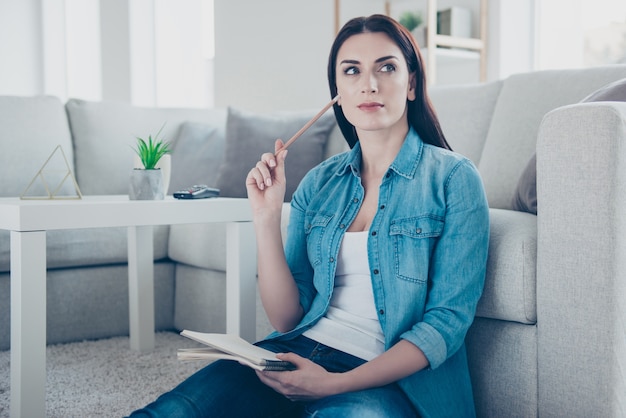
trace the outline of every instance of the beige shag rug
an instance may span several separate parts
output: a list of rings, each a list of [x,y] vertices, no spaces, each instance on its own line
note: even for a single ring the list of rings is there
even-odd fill
[[[130,350],[129,337],[123,337],[47,346],[46,416],[55,418],[122,417],[152,401],[160,394],[172,388],[194,372],[204,366],[207,362],[179,362],[176,357],[176,349],[181,348],[198,346],[198,344],[173,332],[160,332],[155,335],[155,351],[148,353],[142,353]],[[0,351],[0,417],[8,417],[10,400],[10,351]]]

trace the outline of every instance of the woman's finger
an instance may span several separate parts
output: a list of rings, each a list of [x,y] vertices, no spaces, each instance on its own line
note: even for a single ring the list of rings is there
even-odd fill
[[[263,190],[264,190],[265,186],[265,183],[263,175],[260,172],[255,166],[254,168],[250,170],[246,179],[246,185],[256,185],[258,189]]]
[[[271,170],[265,162],[261,161],[259,161],[256,165],[256,169],[259,171],[266,186],[271,186],[272,182],[272,174]]]
[[[276,166],[276,159],[274,154],[272,153],[263,153],[261,157],[261,161],[267,164],[268,167],[272,168]]]

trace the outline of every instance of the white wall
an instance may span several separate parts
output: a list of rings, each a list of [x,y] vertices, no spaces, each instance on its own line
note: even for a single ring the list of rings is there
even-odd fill
[[[131,59],[130,50],[131,46],[130,37],[130,8],[127,0],[108,0],[99,2],[99,13],[96,17],[100,30],[100,48],[94,48],[100,58],[101,66],[102,99],[131,102]]]
[[[130,88],[131,102],[138,106],[153,106],[157,103],[156,80],[156,74],[155,15],[155,8],[153,0],[133,0],[129,6],[129,19],[132,23],[134,30],[129,33],[129,41],[131,61],[130,70]]]
[[[111,75],[102,67],[110,61],[115,59],[117,54],[115,42],[111,42],[107,54],[101,56],[100,43],[102,39],[100,20],[100,0],[64,0],[66,10],[64,39],[66,47],[66,93],[60,98],[78,97],[82,99],[95,101],[103,99],[103,87],[113,85],[107,81],[112,78],[118,77],[117,65],[111,68]],[[110,93],[119,98],[120,82],[116,80],[116,88]],[[113,25],[108,25],[108,30],[114,31]],[[51,16],[43,16],[43,19],[48,20]],[[109,40],[105,38],[105,47]],[[50,0],[40,0],[45,3]],[[43,93],[49,93],[45,89]]]
[[[215,0],[215,60],[206,51],[205,34],[198,18],[205,13],[201,6],[202,0],[24,0],[0,0],[0,94],[32,95],[46,93],[66,97],[124,100],[143,106],[211,106],[209,91],[211,87],[205,82],[213,70],[215,79],[215,106],[233,105],[255,111],[321,108],[329,99],[326,75],[328,54],[335,32],[334,0]],[[489,80],[527,69],[528,36],[520,36],[529,15],[517,12],[526,4],[534,4],[534,0],[490,0],[490,5],[499,5],[492,17],[488,46],[490,65]],[[384,0],[341,0],[340,24],[353,17],[384,12]],[[397,18],[402,10],[419,5],[425,9],[426,1],[394,0],[391,15]],[[469,7],[477,17],[479,0],[440,0],[439,8],[455,4]],[[134,31],[120,30],[121,40],[110,35],[117,25],[129,25]],[[87,39],[73,35],[76,30],[88,32]],[[172,55],[162,56],[158,52],[165,45]],[[191,18],[178,15],[181,10],[193,11]],[[503,67],[504,60],[516,60],[510,66]],[[496,16],[507,24],[493,24]],[[199,61],[192,62],[189,53],[195,54]],[[129,7],[122,12],[114,12],[117,7]],[[474,18],[474,35],[479,30]],[[66,14],[58,12],[59,8],[67,8]],[[42,6],[46,20],[42,26]],[[99,54],[101,40],[105,51]],[[118,47],[126,39],[127,45]]]
[[[42,66],[38,69],[43,73],[43,88],[42,92],[55,96],[64,98],[67,94],[68,84],[67,75],[67,47],[65,33],[66,24],[65,5],[65,0],[48,0],[42,3],[42,16],[47,16],[47,20],[42,18],[43,58]]]
[[[268,111],[284,109],[311,109],[321,107],[330,99],[326,75],[328,55],[335,33],[334,0],[270,0],[255,2],[247,0],[215,0],[216,27],[215,102],[217,106],[233,105],[256,111]],[[384,0],[340,0],[340,26],[353,17],[385,12]],[[425,9],[426,1],[398,0],[392,2],[391,15],[397,18],[402,11],[412,8]],[[440,8],[453,3],[470,9],[477,17],[479,1],[475,0],[441,0]],[[475,17],[473,33],[478,34],[478,23]]]
[[[41,12],[41,0],[0,0],[0,94],[9,95],[33,95],[38,94],[43,90],[42,55]]]
[[[207,98],[207,63],[205,59],[203,32],[203,9],[201,0],[157,0],[155,12],[155,34],[156,54],[155,60],[156,76],[156,105],[165,106],[178,106],[205,107],[209,104]],[[142,63],[136,63],[137,68],[142,68]]]
[[[487,71],[489,80],[502,79],[516,73],[532,71],[535,63],[535,35],[536,21],[535,0],[489,0],[489,16],[487,50],[488,58]]]
[[[334,4],[332,0],[269,0],[261,1],[239,0],[215,0],[215,81],[215,106],[232,105],[255,111],[266,111],[285,109],[321,108],[330,99],[326,79],[326,65],[328,54],[334,34],[334,23],[333,16]]]
[[[259,2],[244,0],[215,0],[216,23],[215,102],[216,106],[233,105],[257,111],[283,109],[317,108],[323,106],[329,99],[326,75],[328,53],[335,33],[334,0],[270,0]],[[502,19],[503,23],[493,22],[489,25],[488,44],[488,80],[493,80],[518,72],[531,70],[533,61],[533,0],[489,0],[490,14],[494,19]],[[478,82],[478,59],[451,60],[444,57],[439,60],[438,84]],[[353,17],[385,12],[384,0],[341,0],[340,26]],[[480,0],[439,0],[438,9],[457,5],[469,9],[473,15],[472,36],[478,37]],[[397,19],[403,10],[417,9],[426,17],[426,1],[408,0],[393,0],[389,14]],[[443,69],[446,61],[452,63]]]

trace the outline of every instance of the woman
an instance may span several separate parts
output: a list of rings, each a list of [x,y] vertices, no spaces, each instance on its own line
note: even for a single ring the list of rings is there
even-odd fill
[[[266,153],[247,176],[246,185],[253,212],[258,248],[259,293],[271,324],[277,330],[258,345],[279,353],[278,357],[294,364],[298,370],[287,372],[255,372],[234,362],[218,361],[205,368],[140,412],[150,416],[182,416],[266,417],[289,416],[346,417],[475,416],[464,342],[465,333],[471,324],[483,286],[486,265],[489,225],[487,202],[478,173],[470,160],[450,151],[427,96],[421,56],[411,35],[393,19],[380,15],[350,20],[339,33],[330,52],[328,74],[331,96],[341,96],[333,110],[351,150],[323,162],[306,175],[292,198],[287,244],[283,247],[280,230],[281,208],[285,192],[285,162],[287,151],[281,151],[282,141],[276,141],[275,153]]]

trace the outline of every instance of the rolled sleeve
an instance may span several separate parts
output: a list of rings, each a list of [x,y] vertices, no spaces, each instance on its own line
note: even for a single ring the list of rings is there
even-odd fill
[[[404,339],[419,347],[429,361],[430,368],[434,369],[440,366],[447,358],[447,346],[445,341],[441,334],[433,327],[427,323],[423,322],[417,324],[414,329],[401,335],[401,339]]]

